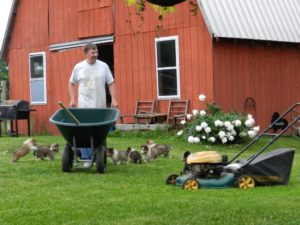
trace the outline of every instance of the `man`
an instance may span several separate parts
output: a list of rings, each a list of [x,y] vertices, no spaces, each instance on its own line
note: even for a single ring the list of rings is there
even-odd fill
[[[105,84],[108,85],[112,100],[111,107],[118,107],[118,103],[116,99],[116,95],[114,79],[107,64],[97,59],[98,55],[97,47],[94,43],[89,43],[84,46],[84,52],[86,59],[76,64],[71,75],[69,85],[70,103],[70,107],[76,107],[75,92],[75,84],[79,82],[78,93],[78,102],[77,107],[82,108],[106,108],[106,97]]]
[[[111,107],[118,108],[118,103],[116,99],[116,93],[114,79],[109,68],[107,64],[97,59],[98,55],[97,46],[92,43],[87,43],[84,47],[84,52],[86,59],[76,64],[72,72],[69,83],[70,107],[87,108],[106,108],[106,95],[105,84],[108,85],[111,96]],[[91,155],[91,148],[81,148],[81,159],[90,159]],[[76,104],[75,91],[75,85],[77,83],[79,84],[78,89],[78,104]],[[85,167],[90,167],[91,164],[89,162],[84,164]]]

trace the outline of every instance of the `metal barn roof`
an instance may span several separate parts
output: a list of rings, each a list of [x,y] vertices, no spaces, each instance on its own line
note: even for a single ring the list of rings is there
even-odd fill
[[[212,37],[244,39],[272,41],[296,43],[300,43],[300,0],[197,0],[209,31]]]

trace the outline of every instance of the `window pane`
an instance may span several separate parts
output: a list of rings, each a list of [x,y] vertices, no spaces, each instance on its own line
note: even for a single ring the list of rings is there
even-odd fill
[[[177,80],[176,69],[172,69],[170,70],[164,70],[158,71],[159,95],[160,96],[168,96],[177,95]]]
[[[31,80],[31,102],[45,102],[44,89],[44,80]]]
[[[170,40],[168,41],[161,41],[157,42],[157,60],[158,66],[159,68],[164,67],[172,67],[176,66],[176,55],[175,46],[175,42],[174,40]]]
[[[41,55],[39,56],[30,56],[30,64],[31,74],[31,78],[42,78],[43,76],[44,67],[43,62],[43,56]]]

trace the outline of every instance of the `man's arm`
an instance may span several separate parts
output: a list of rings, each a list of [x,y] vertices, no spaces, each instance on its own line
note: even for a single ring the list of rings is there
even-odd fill
[[[75,85],[73,83],[69,82],[69,90],[70,102],[69,106],[72,107],[76,107],[75,92]]]
[[[113,81],[113,83],[109,85],[109,89],[112,100],[111,105],[112,108],[118,108],[118,103],[116,99],[116,91],[115,84]]]

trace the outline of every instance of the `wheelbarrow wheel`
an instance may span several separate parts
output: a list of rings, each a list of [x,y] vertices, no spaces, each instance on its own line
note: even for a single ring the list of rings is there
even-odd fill
[[[256,184],[255,185],[255,181],[253,177],[249,175],[244,174],[246,175],[241,175],[238,179],[237,186],[241,189],[243,189],[254,188]]]
[[[97,172],[102,173],[106,172],[105,171],[106,159],[106,155],[105,148],[106,147],[102,146],[98,148],[97,147],[96,158],[96,164]]]
[[[73,160],[74,154],[72,148],[69,144],[66,144],[66,145],[63,152],[62,159],[62,171],[65,172],[71,172],[73,167]]]
[[[196,179],[192,178],[187,178],[189,179],[186,179],[182,185],[182,188],[186,190],[195,190],[199,189],[199,185]]]
[[[173,174],[169,175],[166,179],[166,184],[169,185],[175,185],[176,181],[176,178],[179,176],[176,174]]]

